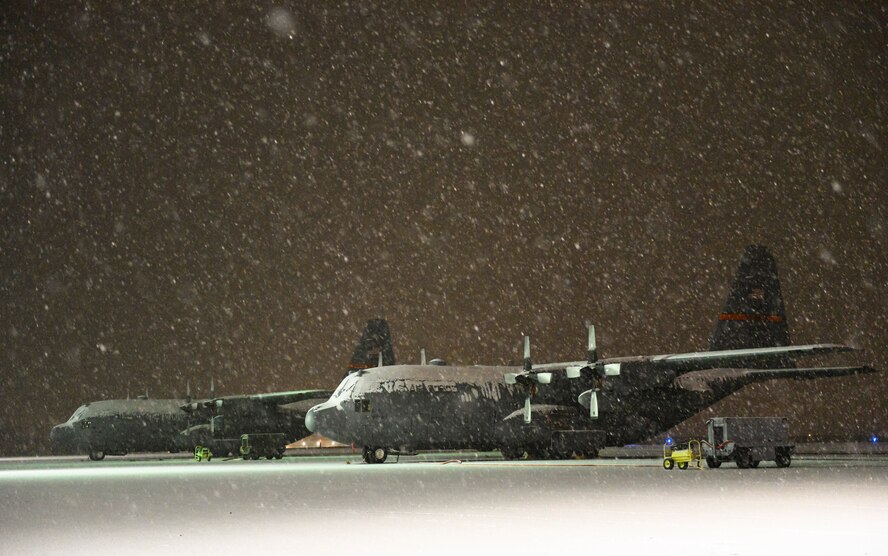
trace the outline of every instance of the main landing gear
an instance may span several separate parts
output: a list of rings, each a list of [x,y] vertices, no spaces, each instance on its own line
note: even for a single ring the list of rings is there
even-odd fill
[[[364,462],[369,464],[384,463],[388,455],[388,449],[381,447],[374,447],[364,446],[362,455]]]

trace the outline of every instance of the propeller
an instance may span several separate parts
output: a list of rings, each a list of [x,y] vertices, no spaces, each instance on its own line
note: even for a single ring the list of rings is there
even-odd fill
[[[594,419],[598,418],[598,398],[597,393],[603,388],[606,377],[611,376],[618,376],[620,373],[620,364],[603,364],[598,359],[597,349],[594,326],[590,324],[588,328],[589,332],[588,336],[587,363],[585,366],[572,366],[567,368],[566,371],[568,378],[579,378],[584,372],[588,372],[592,373],[595,379],[595,387],[581,394],[578,400],[582,405],[588,405],[584,402],[588,402],[590,418]]]
[[[552,377],[552,372],[543,372],[537,373],[533,372],[533,367],[530,352],[530,340],[529,336],[524,336],[524,352],[523,371],[519,373],[508,373],[504,375],[506,384],[518,384],[522,386],[525,392],[524,415],[524,420],[525,424],[531,424],[531,399],[536,390],[536,384],[547,384],[551,383]]]

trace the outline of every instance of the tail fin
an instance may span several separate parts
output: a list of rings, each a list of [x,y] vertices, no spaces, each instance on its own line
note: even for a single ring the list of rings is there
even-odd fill
[[[348,366],[347,374],[363,369],[378,366],[381,354],[382,365],[395,365],[395,358],[390,330],[387,321],[383,319],[370,319],[367,324],[359,341],[355,348],[352,358]]]
[[[768,249],[764,246],[750,245],[746,249],[742,257],[724,308],[720,315],[708,347],[712,351],[735,349],[786,346],[790,344],[785,308],[781,293],[776,263]]]

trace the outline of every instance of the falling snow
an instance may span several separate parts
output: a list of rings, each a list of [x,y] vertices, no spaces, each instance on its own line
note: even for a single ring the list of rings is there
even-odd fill
[[[5,102],[0,189],[0,301],[4,450],[10,454],[46,453],[48,429],[86,401],[125,397],[129,388],[171,398],[215,376],[218,391],[229,394],[336,386],[344,371],[354,339],[368,317],[388,318],[400,358],[416,362],[421,347],[454,363],[504,364],[520,358],[521,335],[530,332],[541,360],[573,360],[584,357],[584,321],[597,324],[601,353],[609,356],[690,351],[706,346],[740,253],[747,244],[767,244],[779,262],[792,342],[849,342],[860,348],[860,361],[886,368],[888,247],[885,175],[884,12],[878,3],[600,4],[538,8],[518,4],[472,9],[351,5],[126,5],[94,3],[10,5],[1,23]],[[880,374],[854,380],[758,385],[725,400],[720,408],[754,407],[787,415],[801,429],[826,440],[888,435],[888,386]]]

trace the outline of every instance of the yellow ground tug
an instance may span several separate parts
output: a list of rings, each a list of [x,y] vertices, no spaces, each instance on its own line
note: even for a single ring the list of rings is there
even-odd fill
[[[194,457],[195,461],[200,462],[204,460],[209,461],[212,459],[213,455],[209,448],[205,446],[197,445],[194,450]]]
[[[670,470],[677,465],[679,469],[684,470],[688,468],[689,464],[693,464],[698,468],[702,469],[702,453],[700,441],[691,439],[687,444],[682,447],[672,445],[668,443],[664,444],[663,468],[667,470]]]

